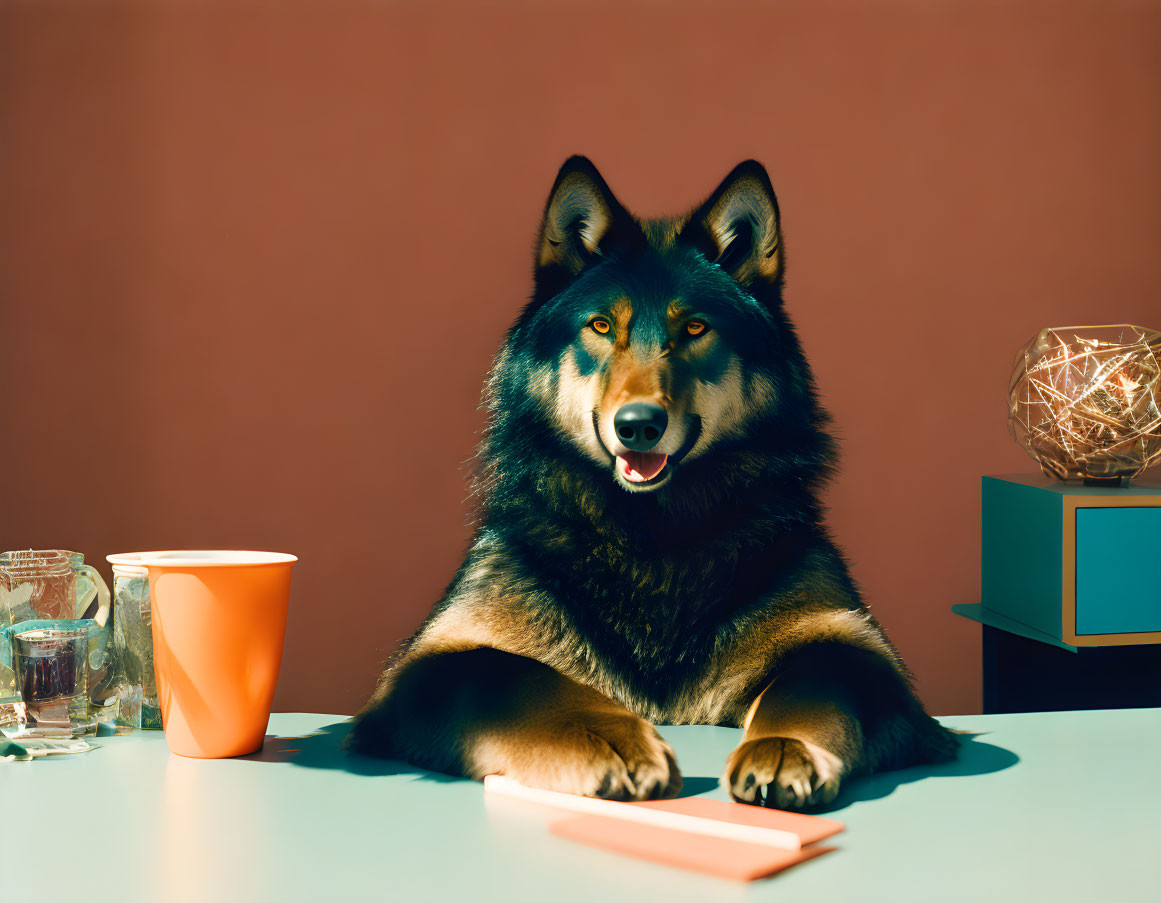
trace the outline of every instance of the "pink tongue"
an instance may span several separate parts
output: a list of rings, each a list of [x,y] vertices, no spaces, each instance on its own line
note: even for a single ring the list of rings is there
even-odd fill
[[[665,466],[668,455],[660,453],[627,452],[626,454],[617,457],[617,468],[622,477],[631,482],[645,482],[657,476]]]

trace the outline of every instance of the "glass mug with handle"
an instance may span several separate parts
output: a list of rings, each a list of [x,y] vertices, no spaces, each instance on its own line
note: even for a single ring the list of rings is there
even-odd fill
[[[33,698],[21,703],[21,687],[38,687],[37,696],[45,688],[41,678],[46,674],[76,674],[76,684],[69,694],[69,713],[75,723],[88,724],[92,692],[99,694],[109,670],[108,641],[110,630],[111,599],[108,586],[96,569],[85,563],[83,554],[59,549],[27,550],[0,552],[0,722],[35,720],[41,709],[51,723],[59,720]],[[55,639],[50,643],[41,633],[47,630]],[[67,631],[71,637],[66,641],[61,631]]]
[[[110,610],[110,595],[108,586],[95,568],[84,563],[84,555],[70,550],[9,550],[0,554],[0,628],[30,620],[76,620],[90,618],[104,626]]]

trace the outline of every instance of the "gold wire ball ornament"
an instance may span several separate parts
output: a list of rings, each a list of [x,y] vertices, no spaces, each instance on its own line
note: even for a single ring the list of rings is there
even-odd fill
[[[1038,463],[1044,472],[1061,480],[1084,479],[1087,484],[1116,485],[1134,478],[1161,455],[1161,332],[1124,324],[1104,326],[1056,327],[1043,329],[1018,354],[1009,389],[1009,431]]]

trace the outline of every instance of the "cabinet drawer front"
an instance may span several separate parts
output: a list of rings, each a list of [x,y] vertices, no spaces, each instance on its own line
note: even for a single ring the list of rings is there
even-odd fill
[[[1125,508],[1077,508],[1076,513],[1076,634],[1135,633],[1161,631],[1161,507],[1129,507]]]

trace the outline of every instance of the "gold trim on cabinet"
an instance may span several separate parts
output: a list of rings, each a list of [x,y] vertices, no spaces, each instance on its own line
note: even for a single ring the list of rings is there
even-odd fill
[[[1076,511],[1080,508],[1130,508],[1161,507],[1161,496],[1147,495],[1135,495],[1126,497],[1102,496],[1063,496],[1062,564],[1071,561],[1071,567],[1062,567],[1062,641],[1077,647],[1154,644],[1161,643],[1161,631],[1137,633],[1076,635]],[[1138,504],[1125,504],[1126,498],[1133,498]]]

